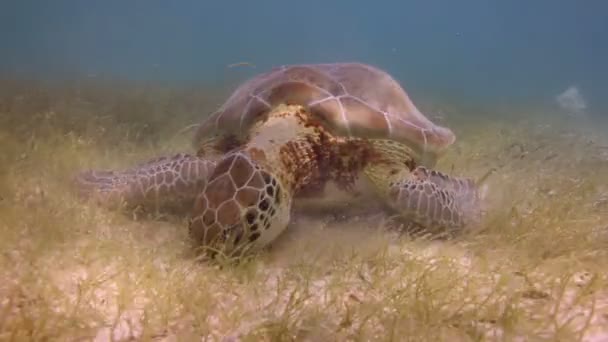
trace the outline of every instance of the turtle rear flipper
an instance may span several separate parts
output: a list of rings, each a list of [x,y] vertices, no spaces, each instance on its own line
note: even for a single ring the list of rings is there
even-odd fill
[[[132,208],[141,207],[147,210],[161,211],[178,209],[189,210],[195,198],[203,189],[215,166],[215,162],[187,154],[177,154],[172,156],[153,159],[126,170],[116,171],[106,171],[90,170],[80,173],[76,178],[75,182],[81,196],[93,199],[107,207],[114,208],[121,207]]]

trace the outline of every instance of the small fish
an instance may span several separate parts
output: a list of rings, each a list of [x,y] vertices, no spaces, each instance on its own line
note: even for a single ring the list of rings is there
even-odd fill
[[[254,68],[255,68],[255,65],[249,62],[239,62],[231,64],[230,64],[226,67],[230,68],[244,66],[248,66]]]

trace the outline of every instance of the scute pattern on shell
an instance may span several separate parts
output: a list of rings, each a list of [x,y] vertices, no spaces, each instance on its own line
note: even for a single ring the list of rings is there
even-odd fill
[[[328,64],[310,64],[282,66],[256,76],[240,85],[219,110],[202,122],[195,136],[194,143],[196,147],[206,135],[219,132],[244,137],[254,123],[263,119],[272,108],[282,103],[300,105],[310,110],[327,129],[337,136],[360,138],[370,138],[391,139],[405,143],[423,154],[439,155],[455,141],[455,136],[450,129],[434,124],[419,111],[399,83],[386,72],[370,65],[359,63],[332,63]]]

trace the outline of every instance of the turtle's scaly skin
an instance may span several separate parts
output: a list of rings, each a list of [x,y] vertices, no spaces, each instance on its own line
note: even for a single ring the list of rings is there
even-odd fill
[[[399,180],[389,182],[389,188],[386,194],[388,198],[388,204],[407,218],[426,227],[450,229],[459,228],[475,220],[475,212],[479,200],[476,185],[472,179],[452,177],[434,170],[430,170],[419,165],[412,172],[410,176]]]
[[[161,157],[143,163],[124,171],[87,171],[79,174],[77,180],[81,194],[87,197],[95,198],[105,206],[114,208],[124,205],[128,207],[140,206],[153,207],[157,209],[169,207],[179,210],[186,208],[191,209],[193,199],[204,189],[208,178],[215,166],[214,161],[187,154],[180,153],[170,157]]]

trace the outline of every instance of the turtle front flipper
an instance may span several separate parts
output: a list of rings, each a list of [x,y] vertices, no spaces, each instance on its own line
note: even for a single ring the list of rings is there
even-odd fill
[[[457,231],[477,222],[480,214],[480,199],[477,184],[471,179],[454,177],[418,165],[414,169],[392,174],[390,172],[378,178],[378,170],[374,169],[375,175],[370,177],[376,185],[380,193],[385,199],[388,205],[404,218],[414,222],[433,232]]]
[[[121,207],[134,208],[139,207],[157,212],[167,210],[184,212],[191,209],[193,201],[206,185],[209,176],[214,170],[215,162],[189,154],[177,154],[169,157],[161,157],[145,162],[127,170],[115,171],[104,171],[88,170],[78,174],[75,181],[78,191],[83,197],[92,198],[107,207],[114,208]]]

